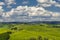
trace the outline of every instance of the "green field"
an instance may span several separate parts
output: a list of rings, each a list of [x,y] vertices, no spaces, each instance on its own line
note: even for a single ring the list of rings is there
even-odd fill
[[[0,24],[0,40],[60,40],[60,24]]]

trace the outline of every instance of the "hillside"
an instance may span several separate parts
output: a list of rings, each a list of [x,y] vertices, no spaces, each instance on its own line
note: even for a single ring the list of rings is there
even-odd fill
[[[0,40],[60,40],[60,24],[0,24]]]

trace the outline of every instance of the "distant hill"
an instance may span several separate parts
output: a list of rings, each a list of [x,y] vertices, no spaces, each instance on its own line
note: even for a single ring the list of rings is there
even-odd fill
[[[35,21],[31,22],[0,22],[0,23],[7,24],[19,24],[17,23],[24,24],[22,23],[27,24],[34,24],[38,23],[36,24],[41,23],[52,24],[60,24],[60,21]]]

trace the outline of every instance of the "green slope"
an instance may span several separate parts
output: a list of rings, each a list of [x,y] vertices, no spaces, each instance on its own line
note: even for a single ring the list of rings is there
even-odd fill
[[[13,25],[11,24],[6,25],[6,26],[1,28],[1,30],[0,30],[0,34],[3,34],[1,32],[5,32],[5,31],[11,31],[12,32],[12,34],[10,34],[10,37],[9,40],[60,40],[60,28],[56,27],[56,26],[60,26],[60,24],[57,25],[52,25],[52,24],[13,24]],[[55,26],[55,27],[52,27]],[[3,31],[3,30],[5,30]],[[41,37],[41,38],[40,37]],[[39,39],[40,38],[40,39]]]

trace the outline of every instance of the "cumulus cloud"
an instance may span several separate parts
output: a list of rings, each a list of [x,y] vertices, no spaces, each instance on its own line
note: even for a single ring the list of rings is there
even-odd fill
[[[37,0],[37,2],[42,3],[46,3],[47,5],[47,3],[51,4],[55,4],[56,2],[57,1],[49,0]]]
[[[13,12],[13,8],[11,11],[7,12],[3,12],[2,18],[3,17],[10,17],[10,15],[12,15],[14,11]]]
[[[5,5],[4,2],[0,2],[0,6]]]
[[[14,8],[14,13],[18,15],[21,14],[19,15],[24,15],[33,16],[37,16],[44,13],[45,12],[44,8],[40,7],[36,7],[32,6],[34,7],[22,6],[18,6],[15,10]]]
[[[41,3],[48,2],[48,0],[36,0]]]
[[[28,4],[29,1],[23,1],[22,4]]]
[[[60,4],[54,0],[37,0],[38,4],[39,2],[38,6],[47,7],[49,7],[53,5],[59,7],[60,7]]]
[[[0,6],[0,17],[3,13],[3,11],[4,11],[2,6]]]
[[[11,6],[9,5],[13,4],[16,4],[15,0],[5,0],[5,3],[9,9]]]
[[[15,0],[6,0],[4,1],[8,4],[6,5],[15,4]]]
[[[60,14],[56,12],[51,12],[46,10],[42,7],[38,7],[32,6],[34,7],[23,6],[19,6],[16,8],[10,10],[12,11],[7,12],[3,12],[2,16],[4,21],[7,22],[13,22],[11,21],[20,22],[25,22],[38,21],[57,21],[58,18],[59,20]]]
[[[60,4],[55,4],[56,7],[60,7]]]
[[[4,12],[4,10],[2,6],[5,5],[7,5],[7,7],[10,7],[11,4],[16,4],[15,1],[16,0],[5,0],[5,2],[0,2],[0,22],[26,22],[39,21],[60,21],[60,13],[58,12],[52,12],[44,9],[44,7],[48,7],[52,5],[55,5],[56,7],[60,7],[60,4],[55,1],[51,0],[36,0],[40,3],[36,6],[17,6],[16,8],[12,8],[10,11],[6,12]],[[24,4],[28,3],[24,1],[23,4]]]

